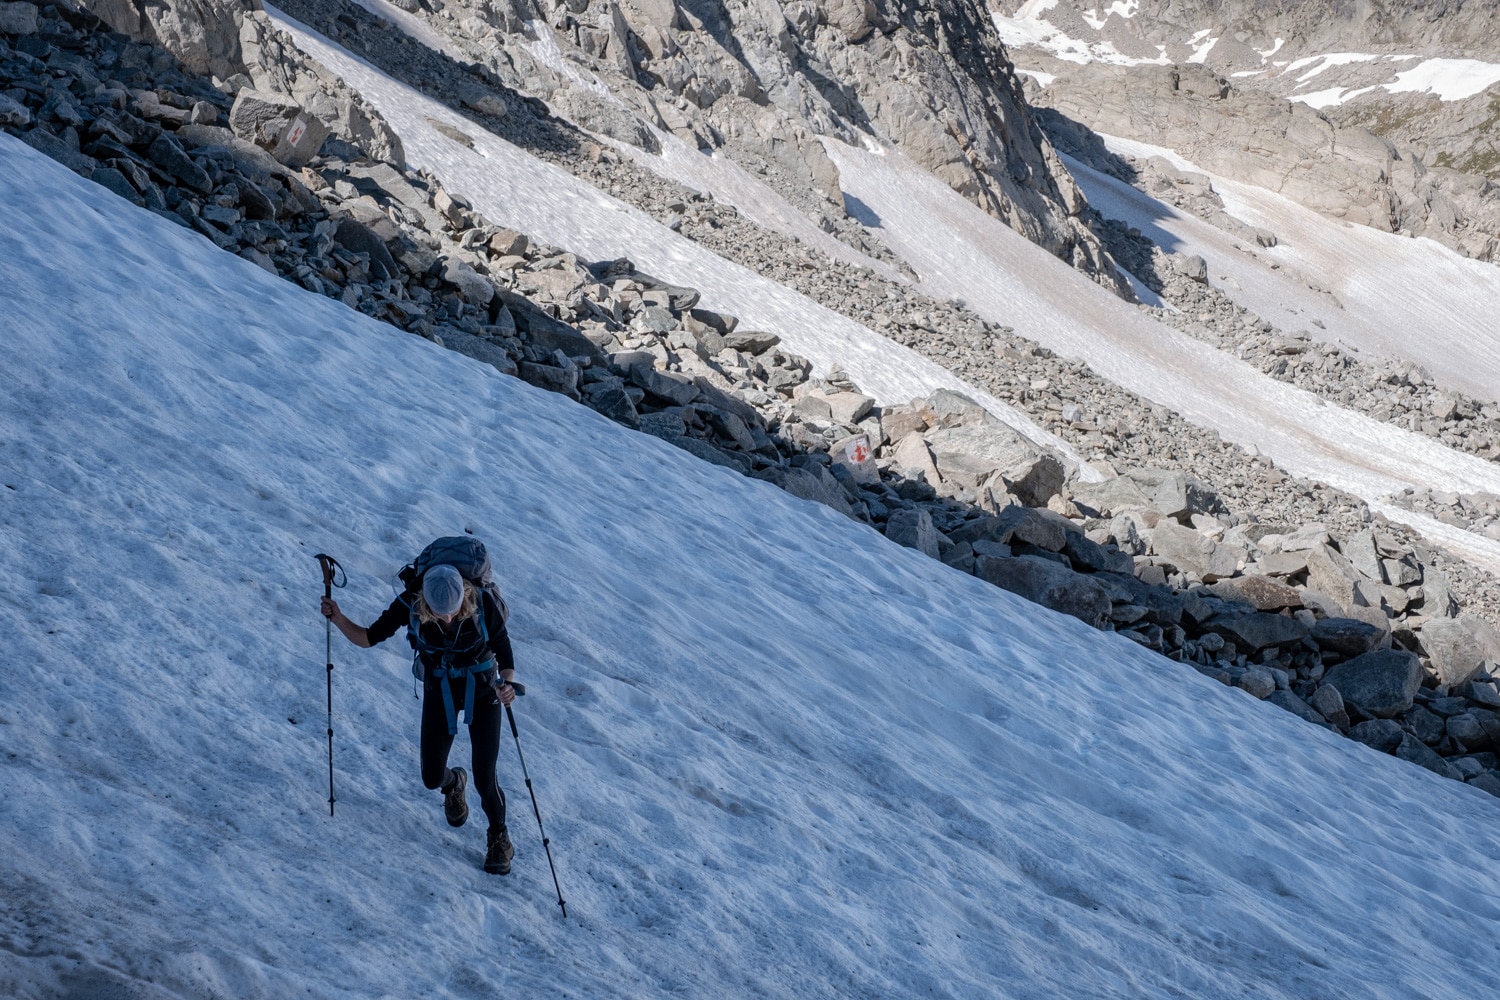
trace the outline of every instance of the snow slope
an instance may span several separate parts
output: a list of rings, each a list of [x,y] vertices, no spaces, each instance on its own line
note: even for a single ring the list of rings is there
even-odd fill
[[[1104,216],[1129,222],[1166,250],[1203,256],[1210,265],[1210,283],[1283,329],[1300,330],[1319,341],[1340,342],[1367,353],[1418,361],[1442,384],[1488,400],[1500,394],[1500,339],[1492,335],[1490,318],[1500,313],[1500,285],[1493,265],[1463,257],[1433,241],[1403,237],[1326,218],[1269,191],[1206,172],[1166,149],[1114,137],[1103,137],[1111,151],[1142,159],[1162,155],[1180,169],[1206,174],[1224,203],[1226,212],[1250,226],[1268,229],[1279,238],[1276,246],[1262,249],[1066,157],[1066,163],[1090,201]]]
[[[271,276],[0,135],[0,341],[8,361],[0,372],[0,754],[0,995],[24,998],[626,996],[1142,998],[1450,998],[1492,982],[1500,951],[1500,800],[1331,735],[1119,639],[1012,598],[837,515],[716,467]],[[520,675],[531,687],[515,713],[568,906],[561,916],[511,746],[500,757],[519,857],[509,878],[482,875],[480,829],[451,830],[416,775],[416,709],[402,645],[333,648],[338,815],[327,814],[324,643],[315,552],[334,553],[350,571],[343,606],[367,622],[391,597],[384,578],[431,536],[463,529],[489,541],[509,601]]]
[[[1324,402],[1313,395],[1273,379],[1232,356],[1166,326],[1047,255],[895,151],[876,154],[824,138],[846,190],[879,217],[879,237],[922,275],[922,288],[934,297],[961,297],[972,309],[1067,357],[1081,358],[1101,375],[1241,445],[1254,446],[1288,471],[1327,483],[1369,501],[1378,501],[1408,485],[1462,492],[1500,492],[1500,466],[1451,449],[1432,439]],[[1442,271],[1421,265],[1433,244],[1394,240],[1416,248],[1400,260],[1409,270],[1390,267],[1379,275],[1393,284],[1392,297],[1409,288],[1417,299]],[[1500,544],[1465,532],[1444,540],[1476,564],[1500,573]],[[1479,322],[1493,295],[1484,291],[1428,318],[1436,326],[1448,315]],[[1303,288],[1301,298],[1287,297],[1284,307],[1304,311],[1317,296]],[[1471,328],[1445,329],[1444,338],[1467,333]],[[1409,515],[1390,507],[1392,519],[1410,520]],[[1169,238],[1163,246],[1180,250],[1183,242]],[[1476,353],[1476,371],[1485,364],[1486,354]]]

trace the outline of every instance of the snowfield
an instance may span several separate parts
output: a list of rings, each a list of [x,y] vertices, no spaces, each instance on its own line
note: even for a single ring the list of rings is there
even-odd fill
[[[31,1000],[64,996],[318,998],[707,996],[785,998],[1446,998],[1482,994],[1500,958],[1500,800],[1327,733],[1173,663],[948,569],[827,510],[726,471],[275,278],[0,135],[0,345],[0,632],[5,638],[0,698],[0,994]],[[520,679],[519,730],[568,907],[562,916],[511,746],[500,757],[518,855],[511,877],[481,873],[482,831],[449,829],[416,775],[416,713],[404,645],[332,647],[337,815],[329,817],[320,550],[349,569],[343,607],[366,623],[390,600],[389,574],[432,536],[468,530],[489,542],[508,601]]]

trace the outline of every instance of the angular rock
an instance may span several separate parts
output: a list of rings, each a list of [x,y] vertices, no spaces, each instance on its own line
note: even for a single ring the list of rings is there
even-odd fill
[[[1408,735],[1397,723],[1390,719],[1378,718],[1359,723],[1348,730],[1349,737],[1365,744],[1382,753],[1392,753]]]
[[[1006,558],[980,556],[976,558],[975,576],[1052,610],[1075,617],[1096,628],[1102,628],[1108,617],[1112,603],[1104,588],[1089,577],[1076,573],[1050,560],[1029,556]]]
[[[124,174],[112,168],[99,168],[94,170],[91,179],[96,183],[120,197],[138,204],[142,202],[141,198]]]
[[[1347,657],[1354,657],[1379,649],[1389,632],[1367,622],[1349,618],[1326,618],[1318,621],[1311,629],[1310,636],[1321,649],[1331,650]]]
[[[1145,620],[1167,627],[1176,626],[1182,621],[1184,598],[1165,586],[1149,584],[1129,574],[1116,572],[1104,572],[1094,575],[1096,581],[1122,595],[1123,599],[1146,609]]]
[[[1438,684],[1452,687],[1467,683],[1483,666],[1484,656],[1475,638],[1464,624],[1458,620],[1449,618],[1432,618],[1424,623],[1418,635],[1422,651],[1429,660]]]
[[[930,513],[922,508],[907,510],[898,510],[891,513],[886,523],[885,532],[887,538],[900,544],[917,550],[933,558],[939,558],[939,538]]]
[[[1065,469],[1055,457],[1043,452],[1017,431],[986,413],[980,421],[955,427],[941,427],[926,436],[938,469],[945,479],[969,488],[976,487],[998,473],[1017,497],[1028,506],[1044,506],[1047,500],[1061,489],[1066,475]]]
[[[815,465],[810,467],[773,467],[756,472],[754,477],[768,482],[797,497],[826,505],[847,516],[853,517],[854,513],[847,494],[837,480],[822,467]]]
[[[1323,679],[1325,683],[1334,685],[1342,695],[1346,705],[1352,706],[1365,716],[1388,719],[1403,713],[1412,707],[1415,695],[1421,684],[1422,672],[1420,661],[1415,655],[1403,650],[1387,649],[1367,653],[1337,665],[1327,672]]]
[[[491,365],[503,374],[516,375],[518,371],[517,365],[503,349],[483,338],[467,334],[457,330],[443,332],[443,346],[474,359]]]
[[[1238,678],[1236,685],[1258,699],[1268,699],[1277,689],[1277,685],[1274,677],[1271,672],[1263,667],[1252,667]]]
[[[0,127],[11,126],[25,126],[31,122],[31,113],[26,107],[3,93],[0,93]]]
[[[1258,559],[1259,566],[1265,575],[1273,577],[1291,577],[1305,573],[1308,569],[1308,550],[1288,552],[1263,553]]]
[[[371,274],[374,278],[387,279],[397,276],[401,273],[384,240],[369,227],[353,218],[346,217],[339,220],[337,227],[332,234],[334,242],[355,253],[368,254]]]
[[[849,392],[838,392],[826,397],[833,420],[840,424],[852,427],[869,414],[875,402],[873,398],[859,393]]]
[[[32,35],[38,31],[38,8],[35,4],[27,2],[0,3],[0,34],[21,35]]]
[[[741,474],[749,474],[754,463],[747,456],[721,448],[705,440],[688,436],[671,439],[671,443],[705,461],[731,469]],[[803,499],[817,499],[811,496]],[[786,490],[797,495],[793,490]]]
[[[301,168],[317,155],[330,133],[328,126],[315,116],[304,112],[297,115],[282,129],[271,152],[277,161],[291,168]]]
[[[652,396],[665,401],[675,406],[684,406],[696,400],[702,392],[696,383],[690,379],[677,373],[659,371],[646,364],[632,365],[629,371],[629,381]]]
[[[1275,691],[1265,699],[1268,703],[1273,704],[1309,722],[1316,724],[1327,722],[1319,713],[1293,692],[1289,690],[1282,689]]]
[[[1343,553],[1355,569],[1365,578],[1378,584],[1385,582],[1379,556],[1373,534],[1369,528],[1351,537],[1342,547]]]
[[[942,477],[924,438],[917,434],[909,434],[898,443],[891,457],[893,468],[902,476],[911,479],[919,479],[935,487],[942,482]]]
[[[1328,595],[1345,609],[1370,603],[1356,587],[1361,575],[1343,554],[1326,544],[1320,544],[1309,550],[1307,558],[1308,573],[1307,588]]]
[[[496,293],[495,287],[490,279],[478,273],[471,265],[457,257],[450,256],[443,260],[443,278],[457,287],[460,295],[468,302],[481,307],[488,306]]]
[[[992,519],[981,519],[989,521],[990,527],[985,534],[993,540],[1004,544],[1027,543],[1052,552],[1061,552],[1067,544],[1068,529],[1066,520],[1048,511],[1040,509],[1012,505],[1004,508]]]
[[[1468,784],[1488,793],[1493,796],[1500,797],[1500,772],[1488,771],[1468,780]]]
[[[242,139],[259,144],[268,144],[273,136],[279,136],[286,124],[302,112],[302,107],[295,100],[280,94],[267,93],[248,88],[239,90],[229,115],[229,127]]]
[[[1393,752],[1394,756],[1425,768],[1444,777],[1456,780],[1462,780],[1461,773],[1420,740],[1408,734],[1403,734],[1403,739]]]
[[[1423,596],[1420,606],[1421,614],[1432,618],[1457,616],[1457,604],[1452,595],[1452,584],[1444,573],[1429,565],[1423,568],[1423,576],[1421,588]]]
[[[874,450],[867,434],[860,433],[839,440],[830,447],[829,454],[833,465],[845,470],[855,482],[864,485],[874,485],[880,482],[879,470],[874,458]]]
[[[1319,686],[1308,701],[1309,705],[1328,721],[1341,731],[1349,731],[1350,721],[1344,703],[1342,695],[1334,685],[1324,683]]]
[[[610,419],[629,427],[636,428],[640,427],[640,416],[631,398],[622,385],[615,384],[589,395],[589,402],[593,409]]]
[[[568,396],[576,401],[580,399],[578,387],[578,368],[561,369],[555,366],[522,361],[519,366],[518,374],[522,380],[536,387]]]
[[[1483,751],[1489,749],[1494,745],[1490,734],[1477,715],[1470,713],[1463,713],[1447,719],[1445,725],[1445,734],[1458,741],[1469,752]]]
[[[1107,551],[1104,547],[1090,540],[1080,531],[1065,530],[1062,552],[1068,558],[1075,568],[1089,572],[1111,571],[1117,569],[1119,565],[1120,554]],[[1125,559],[1129,561],[1128,555]]]
[[[1196,513],[1209,513],[1217,504],[1217,496],[1201,481],[1182,472],[1146,469],[1130,471],[1098,484],[1077,484],[1074,488],[1075,494],[1088,499],[1096,508],[1117,513],[1122,509],[1151,508],[1173,518],[1184,518]]]
[[[1225,599],[1249,603],[1261,611],[1276,611],[1303,607],[1297,589],[1265,576],[1251,574],[1221,580],[1213,585],[1212,590]]]
[[[1233,641],[1242,651],[1284,646],[1299,642],[1308,636],[1309,628],[1294,618],[1266,612],[1256,612],[1251,614],[1216,617],[1207,622],[1204,628]]]
[[[705,315],[718,316],[718,325],[711,323],[706,324],[721,332],[724,347],[754,356],[763,354],[780,344],[781,338],[777,335],[769,332],[751,331],[734,332],[734,326],[737,321],[732,317],[725,317],[695,309],[691,314],[696,318]],[[728,326],[722,330],[718,326]]]
[[[20,139],[38,151],[85,177],[90,177],[96,166],[94,161],[54,134],[44,126],[39,126],[21,134]]]
[[[1246,555],[1239,547],[1219,543],[1194,529],[1182,527],[1169,520],[1163,520],[1152,530],[1151,545],[1156,555],[1184,573],[1191,573],[1208,582],[1233,575]]]

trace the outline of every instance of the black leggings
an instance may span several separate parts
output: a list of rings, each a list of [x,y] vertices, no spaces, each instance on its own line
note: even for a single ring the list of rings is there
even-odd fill
[[[471,783],[478,793],[491,830],[498,830],[506,825],[506,800],[497,780],[497,762],[501,733],[502,706],[489,684],[480,683],[476,692],[472,721],[469,728],[472,756]],[[448,721],[441,690],[436,681],[424,685],[420,742],[421,772],[424,785],[429,789],[438,789],[451,783],[453,776],[446,763],[455,737],[448,733]],[[466,678],[447,680],[461,722]]]

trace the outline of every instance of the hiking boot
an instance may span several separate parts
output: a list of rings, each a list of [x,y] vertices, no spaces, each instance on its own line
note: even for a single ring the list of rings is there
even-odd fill
[[[487,852],[483,867],[487,873],[505,875],[510,873],[512,860],[514,856],[514,849],[506,827],[488,830],[487,839]]]
[[[454,783],[451,789],[444,792],[444,810],[447,821],[451,827],[461,827],[466,823],[469,813],[466,800],[467,774],[463,768],[453,768]]]

